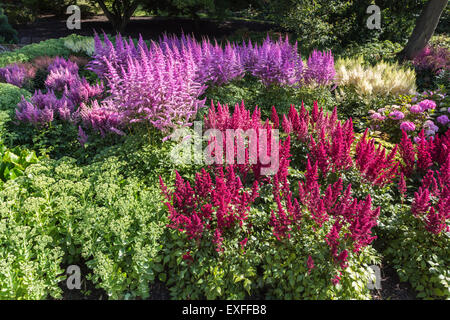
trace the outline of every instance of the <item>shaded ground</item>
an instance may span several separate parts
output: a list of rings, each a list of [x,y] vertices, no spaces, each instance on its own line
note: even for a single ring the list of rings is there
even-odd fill
[[[381,289],[372,291],[372,298],[375,300],[415,300],[416,298],[414,291],[409,283],[401,282],[396,271],[390,266],[382,262],[381,269]]]
[[[219,38],[230,34],[237,29],[246,28],[252,31],[268,31],[273,26],[269,23],[239,20],[225,21],[221,22],[207,19],[201,19],[196,26],[193,20],[184,18],[146,17],[133,17],[123,34],[127,36],[138,37],[141,33],[145,40],[159,37],[164,32],[177,34],[186,33],[194,33],[199,36],[206,36]],[[42,17],[32,24],[15,26],[19,34],[20,44],[26,44],[39,42],[46,39],[63,37],[74,33],[82,35],[92,35],[94,30],[98,32],[104,31],[111,34],[115,33],[110,24],[104,16],[96,16],[81,20],[81,30],[69,30],[66,25],[66,19],[51,17]]]

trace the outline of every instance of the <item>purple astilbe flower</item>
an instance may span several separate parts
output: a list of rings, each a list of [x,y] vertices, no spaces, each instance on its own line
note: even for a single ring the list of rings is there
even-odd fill
[[[388,115],[391,117],[395,120],[400,120],[404,118],[405,116],[403,112],[397,110],[392,112]]]
[[[48,76],[45,82],[46,87],[53,90],[62,91],[66,87],[70,87],[79,80],[78,73],[72,73],[69,69],[63,68],[56,68],[51,71]]]
[[[95,37],[94,35],[95,51],[92,60],[87,65],[86,69],[90,70],[97,74],[101,78],[105,78],[108,71],[107,62],[111,65],[120,73],[123,67],[127,64],[127,60],[129,56],[135,57],[138,55],[138,51],[131,37],[128,42],[124,40],[120,34],[116,36],[114,45],[104,33],[104,44],[96,32]],[[139,47],[146,47],[141,36],[139,42]]]
[[[22,101],[18,105],[16,109],[16,116],[18,120],[24,122],[28,122],[36,126],[42,124],[46,124],[53,121],[54,111],[51,107],[47,106],[40,108],[35,105],[29,101],[25,100],[22,96]]]
[[[249,66],[249,70],[252,74],[260,79],[264,85],[268,86],[273,84],[282,85],[292,85],[299,82],[302,78],[303,68],[303,62],[297,50],[297,42],[293,47],[289,42],[287,36],[284,41],[280,38],[278,42],[273,42],[268,36],[261,46],[255,46],[254,48],[255,60],[253,66]]]
[[[131,56],[128,57],[127,64],[119,73],[111,63],[107,62],[108,70],[106,74],[111,95],[110,99],[121,114],[130,122],[149,121],[155,128],[166,131],[170,128],[188,124],[189,120],[196,114],[197,110],[204,102],[197,99],[204,92],[204,87],[195,81],[196,73],[196,66],[191,55],[182,55],[179,60],[174,57],[178,54],[166,47],[164,52],[157,44],[153,43],[150,49],[140,48],[139,56],[135,58]]]
[[[92,85],[84,78],[78,79],[72,83],[69,87],[65,89],[64,95],[71,101],[73,105],[78,105],[84,102],[85,103],[92,99],[101,97],[104,92],[104,86],[102,82]]]
[[[450,121],[447,115],[442,115],[436,118],[437,122],[444,126],[450,122]]]
[[[427,99],[420,102],[419,105],[422,109],[422,111],[425,111],[429,109],[435,109],[436,107],[436,103],[432,100]]]
[[[56,71],[60,69],[66,69],[71,73],[75,75],[78,74],[79,68],[77,64],[77,63],[70,61],[72,60],[67,60],[61,57],[55,57],[53,61],[49,64],[48,68],[47,68],[49,73]]]
[[[320,85],[327,85],[333,81],[336,73],[334,65],[334,58],[331,52],[332,51],[322,52],[314,50],[308,59],[307,63],[307,67],[305,71],[305,79],[306,83],[316,83]]]
[[[7,83],[20,87],[23,87],[24,83],[29,79],[33,77],[35,70],[33,69],[28,70],[25,66],[16,64],[14,64],[0,69],[0,79]]]
[[[407,121],[405,121],[401,123],[400,128],[401,130],[406,131],[413,131],[415,130],[415,126],[413,122]]]
[[[223,50],[216,42],[215,46],[209,50],[202,62],[201,71],[200,71],[203,77],[202,81],[209,81],[213,84],[221,85],[229,82],[234,79],[239,79],[243,77],[245,71],[238,51],[235,46],[228,43]]]
[[[122,114],[118,112],[110,100],[99,104],[97,100],[94,100],[91,106],[87,106],[86,104],[82,103],[80,106],[78,113],[80,119],[85,127],[90,127],[94,130],[99,132],[103,137],[106,133],[111,132],[121,135],[124,135],[124,132],[119,129],[124,125],[124,118]]]

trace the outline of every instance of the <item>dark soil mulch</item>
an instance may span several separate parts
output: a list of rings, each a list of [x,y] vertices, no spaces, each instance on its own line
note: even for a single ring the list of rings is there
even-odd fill
[[[252,31],[267,31],[274,27],[269,23],[239,20],[225,21],[218,21],[207,19],[202,19],[196,24],[192,19],[182,18],[148,17],[133,17],[123,34],[124,36],[138,37],[141,33],[144,39],[155,39],[165,32],[169,34],[180,34],[183,32],[187,34],[195,33],[196,36],[206,36],[219,38],[231,34],[237,29],[246,28]],[[74,33],[89,36],[93,35],[93,31],[115,34],[110,24],[104,16],[96,16],[81,20],[81,30],[69,30],[66,25],[66,20],[51,16],[49,17],[42,17],[32,24],[15,26],[19,34],[20,44],[26,44],[39,42],[47,39],[64,37]]]
[[[401,282],[396,271],[390,266],[382,262],[381,269],[381,289],[378,290],[376,289],[372,291],[372,298],[375,300],[416,300],[416,295],[414,291],[409,283]]]

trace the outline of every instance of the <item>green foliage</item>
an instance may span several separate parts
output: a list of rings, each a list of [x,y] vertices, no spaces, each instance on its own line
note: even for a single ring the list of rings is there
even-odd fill
[[[16,43],[18,42],[17,31],[13,29],[11,25],[9,24],[7,16],[4,13],[3,9],[0,6],[0,43]]]
[[[32,96],[28,91],[21,89],[16,86],[9,84],[4,83],[0,83],[0,110],[14,110],[16,106],[20,101],[23,95],[26,99]]]
[[[41,56],[48,56],[52,57],[57,56],[62,56],[66,58],[73,52],[68,48],[65,45],[66,38],[60,38],[58,39],[51,39],[43,41],[38,43],[27,45],[21,48],[11,52],[0,53],[0,68],[15,62],[26,62],[30,61],[35,58]]]
[[[397,60],[396,54],[400,52],[404,47],[400,44],[387,40],[383,41],[373,41],[366,43],[362,45],[359,43],[352,43],[344,48],[342,51],[338,53],[339,57],[344,58],[349,58],[357,56],[362,56],[365,62],[369,63],[372,65],[374,65],[382,60],[387,61],[393,63]]]
[[[222,104],[228,103],[231,107],[238,103],[244,101],[246,106],[250,108],[257,106],[262,109],[263,117],[270,117],[272,106],[276,106],[278,113],[288,113],[291,103],[299,107],[303,101],[306,106],[312,107],[313,103],[317,100],[320,106],[327,110],[332,110],[336,104],[334,96],[328,87],[322,87],[312,88],[306,87],[297,88],[273,86],[267,88],[259,81],[249,76],[242,80],[235,81],[223,86],[219,86],[208,88],[205,94],[207,105],[213,100],[216,105],[218,101]]]
[[[450,264],[450,258],[448,253],[448,249],[450,245],[450,233],[443,233],[436,236],[426,230],[420,220],[414,217],[411,213],[408,206],[404,206],[397,214],[393,215],[385,226],[384,242],[385,246],[384,254],[397,271],[401,281],[409,281],[414,289],[418,292],[417,297],[427,299],[450,299],[450,272],[448,267]]]
[[[92,56],[95,50],[94,41],[93,37],[89,37],[73,34],[72,34],[65,38],[64,45],[73,52],[78,53],[83,53],[87,55],[88,56]]]
[[[5,181],[17,178],[19,176],[23,175],[25,169],[31,164],[37,163],[38,159],[34,151],[31,151],[17,147],[10,151],[7,147],[0,143],[0,184]]]

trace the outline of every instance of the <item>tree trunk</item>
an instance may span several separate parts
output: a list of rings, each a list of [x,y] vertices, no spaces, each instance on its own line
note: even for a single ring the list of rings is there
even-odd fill
[[[400,60],[410,60],[412,59],[423,50],[432,36],[438,24],[440,17],[446,6],[449,0],[429,0],[422,11],[416,22],[416,25],[410,37],[406,46],[399,54]]]
[[[138,6],[138,0],[130,1],[125,1],[121,2],[118,0],[113,1],[111,10],[108,8],[103,0],[93,0],[98,3],[115,30],[122,33],[129,22],[132,16],[136,10]]]

